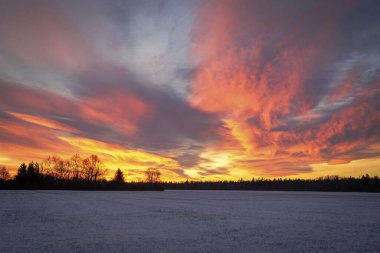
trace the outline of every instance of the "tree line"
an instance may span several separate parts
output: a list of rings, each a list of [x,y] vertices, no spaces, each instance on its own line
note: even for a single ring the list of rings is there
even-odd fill
[[[132,182],[126,183],[124,173],[121,169],[117,169],[112,179],[106,181],[107,170],[99,157],[95,155],[90,155],[86,158],[76,154],[68,159],[63,159],[58,156],[49,156],[41,162],[22,163],[19,167],[16,175],[12,179],[9,172],[5,166],[0,166],[0,189],[56,189],[79,190],[162,190],[166,189],[179,190],[241,190],[296,191],[347,191],[370,192],[380,192],[380,180],[378,176],[371,177],[367,174],[357,178],[351,177],[327,176],[314,179],[270,179],[260,178],[249,180],[198,181],[166,182],[161,182],[161,174],[159,170],[155,168],[149,168],[144,172],[145,176],[145,180],[140,182]]]
[[[346,192],[380,192],[380,180],[378,176],[374,176],[372,177],[367,174],[360,177],[350,177],[328,176],[321,177],[314,179],[284,179],[280,178],[276,179],[269,179],[261,178],[249,180],[227,181],[228,180],[220,181],[195,181],[175,182],[164,182],[162,186],[166,189],[177,190],[252,190],[275,191],[323,191]]]
[[[76,154],[68,159],[63,159],[57,155],[49,156],[40,163],[36,162],[22,163],[19,167],[16,175],[11,179],[9,172],[5,166],[0,166],[0,189],[57,189],[80,190],[164,190],[159,183],[161,174],[157,168],[150,168],[145,171],[145,181],[126,183],[124,173],[120,168],[116,170],[114,177],[110,180],[106,180],[107,170],[100,158],[96,155],[92,155],[82,158],[80,155]]]

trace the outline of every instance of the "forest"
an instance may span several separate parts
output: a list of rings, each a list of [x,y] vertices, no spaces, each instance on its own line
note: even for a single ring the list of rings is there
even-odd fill
[[[343,192],[380,192],[380,180],[378,176],[372,177],[368,175],[364,175],[358,178],[352,177],[326,176],[314,179],[286,179],[281,178],[269,179],[261,178],[249,180],[227,181],[228,180],[220,181],[197,181],[173,182],[166,182],[162,183],[164,189],[171,190],[239,190],[284,191],[320,191]]]
[[[276,191],[320,191],[353,192],[380,192],[380,180],[378,176],[370,176],[367,174],[357,178],[353,177],[326,176],[313,179],[298,179],[276,178],[272,179],[260,178],[253,178],[250,180],[245,180],[241,179],[236,181],[231,180],[213,181],[185,180],[177,182],[165,181],[161,181],[161,172],[156,168],[148,168],[144,173],[146,179],[138,181],[126,182],[125,175],[121,168],[117,169],[112,179],[106,179],[107,171],[104,167],[103,163],[98,156],[93,155],[83,158],[80,155],[76,154],[68,159],[63,159],[58,156],[49,156],[40,163],[36,162],[22,163],[19,167],[16,175],[12,178],[8,170],[5,166],[0,166],[0,189],[16,189],[67,190],[157,190],[249,190]]]

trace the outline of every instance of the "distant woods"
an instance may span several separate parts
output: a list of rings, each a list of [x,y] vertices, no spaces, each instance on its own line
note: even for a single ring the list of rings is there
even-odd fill
[[[284,179],[280,178],[276,179],[269,179],[261,178],[249,180],[227,181],[188,181],[179,183],[171,182],[163,183],[164,189],[181,190],[253,190],[276,191],[320,191],[343,192],[380,192],[380,180],[378,176],[371,177],[367,174],[357,178],[351,177],[327,176],[314,179]]]
[[[357,178],[350,177],[327,176],[314,179],[268,179],[262,178],[249,180],[227,181],[195,181],[173,182],[161,182],[161,172],[156,168],[150,168],[145,171],[145,180],[140,182],[126,182],[125,174],[121,169],[117,169],[112,179],[106,181],[107,170],[99,157],[95,155],[91,155],[83,158],[80,155],[76,154],[70,158],[65,160],[57,156],[50,156],[40,163],[32,162],[28,164],[22,163],[19,167],[17,173],[13,179],[5,166],[0,166],[0,189],[51,189],[74,190],[162,190],[166,189],[181,190],[252,190],[285,191],[346,191],[369,192],[380,192],[380,179],[376,176],[372,177],[367,174]]]

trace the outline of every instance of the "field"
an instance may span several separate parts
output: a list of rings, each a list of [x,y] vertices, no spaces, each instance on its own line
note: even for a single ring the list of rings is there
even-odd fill
[[[310,192],[200,191],[128,192],[44,191],[0,191],[0,252],[229,252],[380,252],[380,194],[372,193],[332,193]]]

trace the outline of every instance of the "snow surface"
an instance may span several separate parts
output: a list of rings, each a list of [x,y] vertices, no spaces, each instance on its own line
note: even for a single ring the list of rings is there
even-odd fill
[[[380,252],[380,194],[368,193],[275,192],[245,191],[175,191],[153,192],[101,192],[69,191],[0,191],[0,252],[154,252]]]

